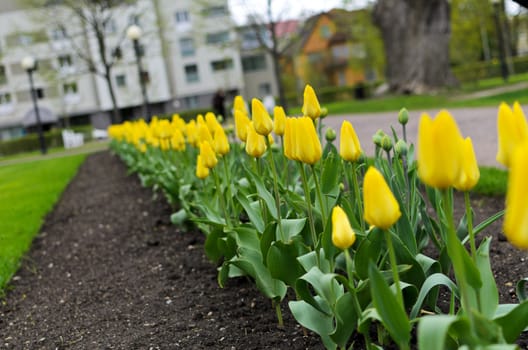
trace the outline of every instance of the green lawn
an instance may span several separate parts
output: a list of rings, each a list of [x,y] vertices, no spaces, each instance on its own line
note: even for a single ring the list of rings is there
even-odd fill
[[[474,192],[486,195],[505,195],[507,187],[508,173],[506,170],[496,168],[492,167],[480,167],[481,176],[477,185],[473,190]]]
[[[85,154],[67,157],[37,161],[0,167],[0,290],[3,290],[10,278],[15,273],[21,258],[30,246],[33,237],[37,234],[45,216],[53,207],[67,184],[76,173],[79,166],[85,159]]]

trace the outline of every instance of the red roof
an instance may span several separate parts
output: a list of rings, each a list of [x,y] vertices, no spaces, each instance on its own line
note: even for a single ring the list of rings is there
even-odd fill
[[[275,31],[278,38],[282,38],[295,33],[297,32],[299,25],[299,21],[297,20],[284,20],[286,21],[277,22],[275,25]]]

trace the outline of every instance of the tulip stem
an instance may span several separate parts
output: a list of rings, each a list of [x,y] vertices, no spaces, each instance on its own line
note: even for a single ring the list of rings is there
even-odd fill
[[[222,160],[224,165],[224,169],[227,185],[226,191],[227,197],[227,205],[229,209],[230,213],[233,206],[232,202],[231,187],[230,174],[229,172],[228,161],[226,157],[224,156]]]
[[[215,169],[210,169],[213,174],[215,181],[216,187],[216,191],[217,195],[219,198],[220,205],[225,217],[226,225],[229,228],[231,228],[229,217],[224,200],[223,193],[222,195],[221,188],[219,178],[217,173]]]
[[[278,326],[279,328],[283,328],[284,326],[282,314],[280,302],[274,299],[272,300],[272,304],[274,304],[275,309],[278,322]]]
[[[279,228],[280,235],[283,242],[285,242],[285,238],[284,234],[281,220],[280,199],[278,186],[277,175],[276,167],[273,155],[273,150],[270,143],[268,138],[266,136],[266,140],[268,148],[268,152],[270,156],[270,160],[273,176],[274,192],[275,198],[275,202],[277,214],[277,220]]]
[[[352,162],[352,180],[356,199],[355,200],[355,201],[358,205],[360,216],[361,231],[365,233],[365,224],[362,207],[362,199],[361,197],[359,185],[357,177],[357,164],[356,162]]]
[[[469,191],[465,191],[464,194],[465,205],[467,222],[467,228],[469,237],[471,253],[473,259],[476,263],[476,251],[475,238],[473,230],[473,218],[470,201],[469,195]]]
[[[392,237],[390,231],[386,229],[387,230],[383,230],[386,238],[389,256],[393,278],[394,283],[396,288],[396,296],[399,303],[404,307],[403,298],[401,289],[398,269],[396,257],[392,241]]]
[[[318,246],[318,242],[313,215],[312,209],[311,198],[307,180],[306,174],[303,163],[299,161],[298,163],[300,168],[303,186],[305,194],[305,198],[307,205],[308,212],[308,216],[310,227],[311,233],[314,249]]]
[[[314,165],[311,165],[311,169],[314,177],[314,181],[316,186],[316,190],[319,202],[320,208],[321,206],[321,211],[323,226],[323,230],[326,229],[327,218],[323,198],[322,192],[320,187],[320,183],[319,183]]]

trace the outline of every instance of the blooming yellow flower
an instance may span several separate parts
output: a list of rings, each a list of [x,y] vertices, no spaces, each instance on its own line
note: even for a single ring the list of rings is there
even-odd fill
[[[364,219],[371,225],[373,225],[382,229],[388,229],[400,218],[401,214],[399,205],[383,176],[375,167],[371,166],[367,171],[364,178],[363,192],[364,208]]]
[[[528,181],[525,180],[528,173],[528,140],[517,147],[511,158],[511,166],[509,174],[506,198],[506,204],[503,228],[505,235],[511,244],[521,249],[528,250],[528,200]]]
[[[297,133],[295,140],[294,150],[295,156],[299,160],[304,163],[313,165],[322,157],[322,147],[312,120],[307,117],[298,118],[295,132]]]
[[[304,116],[308,116],[313,120],[318,119],[321,113],[321,109],[316,95],[314,89],[310,85],[306,85],[304,92],[303,100],[302,112]]]
[[[217,154],[222,156],[227,154],[229,152],[230,148],[229,142],[223,128],[222,128],[220,124],[218,124],[214,133],[213,142],[213,147],[216,153]]]
[[[211,145],[213,142],[213,138],[211,133],[208,127],[205,123],[199,123],[198,126],[198,142],[201,143],[201,142],[206,141],[210,143]]]
[[[505,103],[500,103],[497,120],[498,146],[498,152],[496,158],[498,162],[509,168],[511,159],[511,158],[516,147],[518,145],[528,138],[528,128],[525,116],[518,102],[514,102],[513,110]]]
[[[215,167],[218,162],[217,158],[210,143],[207,141],[202,141],[200,144],[200,153],[202,161],[205,167],[209,168],[210,169]]]
[[[257,133],[261,135],[266,136],[273,130],[273,122],[267,111],[265,107],[261,101],[253,97],[251,107],[252,105],[252,119],[254,128]]]
[[[298,118],[286,118],[285,124],[284,139],[284,143],[283,148],[285,157],[291,160],[299,160],[295,156],[293,149],[294,149],[294,145],[297,141],[295,139],[296,135],[294,131],[297,119]]]
[[[343,250],[347,249],[354,244],[356,237],[355,233],[351,226],[348,218],[346,214],[342,208],[338,206],[334,206],[332,213],[332,241],[334,245],[338,248]]]
[[[463,140],[455,120],[446,110],[441,110],[433,121],[427,114],[423,114],[420,120],[418,131],[418,174],[422,182],[432,187],[443,189],[454,185],[459,178],[462,167],[462,144]]]
[[[283,107],[279,106],[275,106],[274,109],[273,113],[274,117],[274,126],[273,130],[276,135],[281,136],[284,134],[285,125],[286,119],[286,115],[284,110]]]
[[[199,144],[198,139],[198,131],[196,121],[193,119],[186,124],[186,131],[185,133],[187,137],[187,142],[193,146],[194,147],[198,147]]]
[[[463,161],[461,170],[458,178],[454,185],[455,188],[461,191],[469,191],[477,184],[480,177],[480,173],[474,150],[471,138],[467,137],[463,142],[462,147],[462,157]]]
[[[209,176],[209,168],[207,168],[203,163],[202,158],[199,154],[197,157],[196,174],[196,176],[201,179],[204,179]]]
[[[246,142],[247,136],[247,130],[248,124],[252,123],[251,122],[246,112],[244,112],[239,109],[235,109],[234,112],[235,125],[236,133],[237,137],[243,142]]]
[[[341,156],[344,160],[354,162],[358,160],[362,152],[359,140],[355,131],[352,125],[349,121],[344,121],[341,126],[340,141],[340,149],[339,151]]]
[[[171,145],[172,149],[179,151],[184,151],[185,149],[185,139],[181,130],[179,129],[175,129],[173,133],[173,135],[171,139]]]
[[[205,121],[210,133],[214,136],[214,132],[215,132],[218,126],[221,126],[216,117],[214,113],[210,112],[207,112],[205,116]]]
[[[234,111],[239,110],[247,115],[248,115],[248,110],[247,112],[246,104],[242,96],[238,95],[236,96],[235,96],[233,104],[234,104],[234,108],[233,106]]]
[[[257,133],[253,125],[253,123],[249,123],[247,127],[247,133],[246,152],[251,156],[256,158],[260,158],[265,152],[267,148],[266,144],[265,137]]]

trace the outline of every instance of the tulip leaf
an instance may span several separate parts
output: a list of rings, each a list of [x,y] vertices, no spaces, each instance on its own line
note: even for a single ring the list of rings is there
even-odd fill
[[[257,232],[253,227],[247,226],[239,226],[235,228],[233,233],[238,248],[247,248],[255,250],[260,250],[260,243],[259,236]]]
[[[262,216],[262,212],[260,208],[259,201],[254,201],[250,202],[245,195],[238,193],[236,196],[236,198],[247,214],[251,222],[255,227],[259,233],[263,233],[265,228],[265,224]]]
[[[441,285],[448,287],[451,292],[458,295],[458,289],[456,284],[447,276],[443,274],[439,273],[435,273],[427,278],[423,284],[420,290],[417,300],[414,305],[410,313],[410,318],[415,319],[418,315],[424,301],[427,296],[432,289]]]
[[[220,238],[224,235],[223,231],[219,229],[215,229],[210,232],[206,237],[204,245],[205,252],[207,257],[213,262],[218,262],[223,255],[223,253],[220,248],[219,243]]]
[[[276,206],[275,204],[275,200],[273,196],[268,190],[261,179],[259,177],[255,176],[254,175],[253,180],[255,183],[259,197],[264,200],[269,212],[274,219],[276,220],[278,219]]]
[[[341,348],[345,348],[350,338],[355,331],[358,320],[358,316],[353,306],[353,298],[352,294],[347,292],[338,299],[335,306],[335,328],[332,334],[330,334],[330,338]]]
[[[502,329],[503,334],[504,338],[508,343],[512,343],[519,337],[520,333],[524,331],[528,326],[528,317],[525,316],[528,315],[528,301],[524,301],[523,303],[517,305],[510,311],[506,314],[499,317],[494,320]]]
[[[304,274],[304,270],[296,258],[304,253],[308,250],[298,241],[291,241],[287,243],[277,241],[272,244],[268,252],[267,259],[267,266],[272,277],[281,280],[290,286],[294,287],[297,280],[300,277]]]
[[[491,269],[489,251],[491,239],[489,237],[484,239],[476,253],[476,264],[482,280],[482,286],[478,292],[480,295],[480,312],[486,317],[492,317],[495,313],[499,300],[497,287],[493,273]]]
[[[528,282],[528,278],[524,278],[519,281],[518,282],[516,286],[516,295],[520,302],[523,302],[528,299],[527,298],[526,290],[526,286]]]
[[[448,348],[446,342],[449,338],[449,330],[454,324],[462,322],[467,322],[466,328],[469,328],[469,324],[467,320],[453,315],[437,315],[433,316],[427,316],[420,318],[418,329],[418,350],[443,350]]]
[[[369,232],[368,236],[362,240],[357,249],[354,258],[354,264],[356,272],[360,279],[364,280],[368,278],[368,267],[370,261],[377,262],[380,254],[384,253],[381,248],[384,241],[383,233],[377,228],[375,228]]]
[[[497,213],[489,217],[474,227],[474,234],[476,235],[493,223],[504,216],[505,210],[502,210]]]
[[[342,181],[341,176],[342,173],[341,166],[342,165],[341,158],[332,152],[328,156],[324,161],[321,179],[321,189],[324,194],[329,194],[335,192],[336,187],[339,188],[339,183]]]
[[[303,275],[300,279],[310,284],[317,295],[321,297],[330,305],[334,305],[337,299],[344,293],[343,286],[341,285],[335,280],[336,274],[332,273],[323,273],[317,266],[313,266],[308,272]]]
[[[301,301],[290,301],[288,304],[291,311],[295,319],[304,327],[318,334],[321,338],[324,344],[327,349],[336,349],[336,345],[328,335],[333,331],[333,318],[330,316],[323,313],[304,301],[300,300]]]
[[[286,242],[291,240],[295,237],[299,235],[302,231],[306,224],[307,218],[300,218],[298,219],[281,219],[282,228],[285,235],[284,239]],[[277,237],[280,238],[280,234],[277,226]]]
[[[276,241],[276,226],[274,222],[267,226],[263,233],[260,237],[260,247],[261,253],[263,257],[268,255],[268,251],[271,246],[272,243]]]
[[[411,335],[411,325],[403,307],[397,300],[381,273],[374,264],[375,263],[369,262],[369,277],[371,285],[371,292],[374,306],[381,318],[383,324],[395,342],[401,347],[408,347]]]

